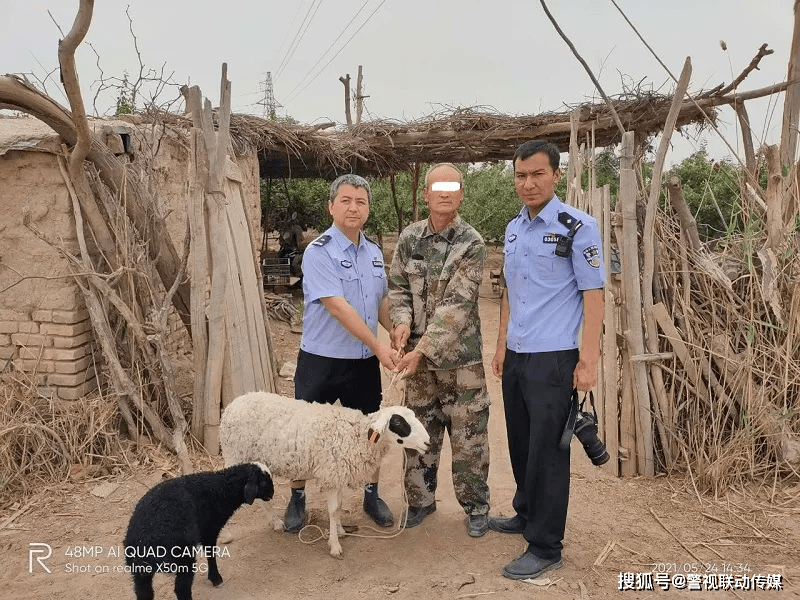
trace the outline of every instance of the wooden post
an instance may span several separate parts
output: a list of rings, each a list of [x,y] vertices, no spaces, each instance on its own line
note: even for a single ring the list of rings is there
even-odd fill
[[[234,395],[257,390],[273,391],[274,387],[262,289],[257,276],[259,265],[251,239],[251,232],[244,207],[241,171],[228,157],[230,134],[230,82],[223,64],[219,118],[219,133],[215,132],[210,101],[203,102],[199,88],[183,89],[193,118],[193,159],[196,177],[191,186],[190,212],[192,231],[192,288],[195,299],[192,323],[202,343],[195,342],[195,410],[198,415],[193,421],[193,430],[211,455],[219,452],[218,433],[221,399],[226,405]],[[207,275],[211,282],[207,313],[205,300]],[[207,351],[202,345],[207,326]]]
[[[344,86],[345,110],[346,122],[348,126],[352,125],[351,109],[350,98],[350,77],[349,73],[344,77],[338,77]]]
[[[774,145],[768,145],[765,150],[768,174],[766,197],[767,210],[766,212],[767,238],[765,248],[776,250],[782,241],[783,222],[782,199],[783,178],[778,147]]]
[[[787,77],[786,81],[791,82],[788,86],[785,94],[780,149],[780,165],[794,165],[796,157],[800,124],[800,80],[800,0],[794,0],[794,23],[792,43],[789,56]]]
[[[626,132],[623,136],[620,170],[620,202],[622,207],[623,223],[622,257],[623,265],[622,271],[625,290],[625,306],[627,318],[625,336],[630,354],[639,355],[645,352],[643,329],[641,288],[639,281],[640,271],[638,251],[639,247],[636,210],[637,185],[634,170],[634,132]],[[642,456],[637,450],[637,463],[640,474],[654,476],[652,432],[652,422],[650,408],[650,398],[646,366],[642,361],[631,364],[634,394],[637,410],[637,443],[642,450]]]
[[[675,128],[683,99],[688,87],[692,70],[691,58],[687,57],[675,90],[671,106],[666,119],[661,139],[654,163],[643,231],[643,247],[644,263],[642,273],[642,295],[645,332],[648,354],[658,354],[658,341],[656,321],[653,315],[653,292],[655,261],[655,243],[654,225],[661,189],[662,173],[672,134]],[[664,428],[663,417],[668,411],[661,369],[659,363],[651,363],[649,367],[656,402],[652,404],[658,417],[656,421],[667,466],[671,467],[673,460]],[[651,447],[645,449],[645,460],[653,460],[652,440],[648,440],[646,427],[642,427],[645,437],[644,442]],[[655,473],[646,469],[645,475],[651,476]],[[646,416],[640,411],[640,419]],[[650,421],[649,414],[646,419]]]
[[[604,440],[611,459],[606,465],[614,476],[619,476],[619,387],[617,337],[616,310],[615,298],[612,289],[611,258],[611,226],[610,185],[606,184],[601,190],[602,212],[601,222],[603,241],[603,254],[606,270],[606,285],[604,289],[604,320],[602,384],[604,391],[603,401],[604,405]]]
[[[363,101],[362,88],[363,80],[362,65],[358,65],[358,70],[357,80],[356,95],[356,125],[361,124],[363,105]]]

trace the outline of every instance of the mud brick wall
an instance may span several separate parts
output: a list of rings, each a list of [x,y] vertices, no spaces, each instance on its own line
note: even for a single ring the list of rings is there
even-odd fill
[[[85,309],[63,310],[34,310],[30,314],[0,309],[0,370],[7,370],[10,365],[25,373],[43,396],[68,400],[78,399],[97,388],[95,345],[88,313]]]

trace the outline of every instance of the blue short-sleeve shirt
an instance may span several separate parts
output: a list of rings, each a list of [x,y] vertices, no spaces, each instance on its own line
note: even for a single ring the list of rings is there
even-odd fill
[[[302,262],[304,303],[303,328],[301,348],[308,353],[334,358],[359,359],[373,357],[373,352],[364,344],[345,329],[338,320],[329,313],[320,300],[326,297],[341,296],[355,309],[375,335],[377,335],[379,308],[382,299],[387,293],[387,283],[382,253],[379,247],[361,233],[358,247],[333,225],[305,249]]]
[[[534,219],[530,219],[527,206],[507,225],[504,241],[504,276],[506,281],[510,311],[507,338],[507,348],[515,352],[528,353],[575,349],[579,347],[579,332],[583,316],[583,291],[602,288],[605,280],[601,238],[596,220],[587,214],[563,203],[555,195]],[[559,235],[566,235],[570,228],[557,219],[560,212],[566,212],[569,216],[582,222],[573,239],[572,252],[569,258],[557,256],[555,250]]]

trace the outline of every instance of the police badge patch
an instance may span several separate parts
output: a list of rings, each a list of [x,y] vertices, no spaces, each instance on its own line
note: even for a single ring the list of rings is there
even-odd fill
[[[598,245],[593,245],[588,247],[583,250],[583,255],[590,266],[598,270],[600,265],[599,250]]]

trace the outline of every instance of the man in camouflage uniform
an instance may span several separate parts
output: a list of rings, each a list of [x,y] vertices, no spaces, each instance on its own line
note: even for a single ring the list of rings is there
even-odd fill
[[[405,526],[409,528],[419,525],[426,516],[436,510],[435,495],[440,454],[446,428],[451,440],[453,481],[457,498],[467,515],[468,534],[478,538],[488,530],[489,493],[487,479],[489,466],[488,421],[490,400],[487,391],[483,366],[478,297],[485,262],[485,246],[480,234],[460,217],[458,211],[464,195],[462,174],[454,165],[444,163],[432,166],[426,174],[424,198],[430,209],[429,219],[409,225],[399,237],[390,271],[389,286],[389,314],[393,325],[392,346],[407,352],[397,364],[396,371],[407,371],[406,402],[426,428],[431,438],[431,450],[424,455],[407,452],[405,484],[409,505]]]

